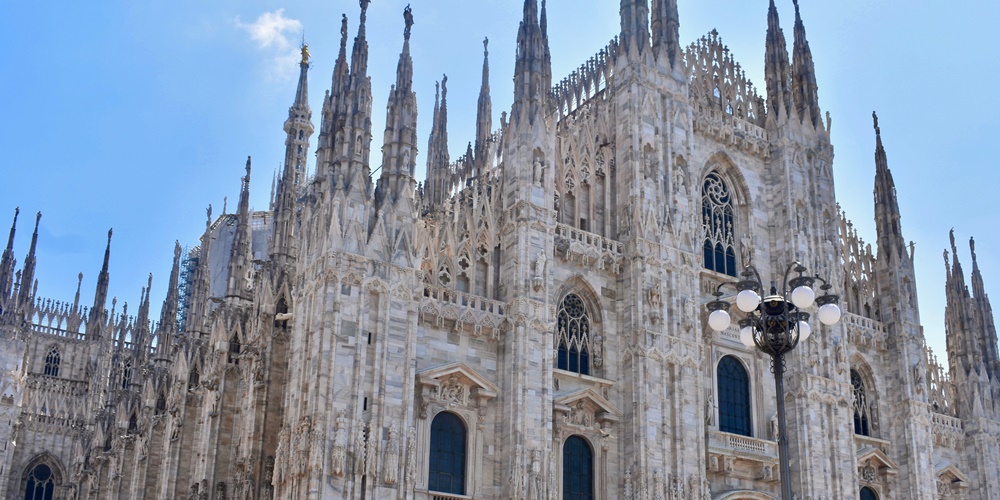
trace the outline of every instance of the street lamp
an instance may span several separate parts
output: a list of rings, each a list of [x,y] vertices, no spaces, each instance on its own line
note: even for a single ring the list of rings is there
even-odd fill
[[[737,307],[747,315],[738,322],[740,328],[739,339],[749,349],[756,348],[771,356],[777,400],[779,458],[782,499],[792,500],[789,468],[783,381],[785,368],[784,355],[794,349],[799,342],[807,339],[812,331],[808,321],[810,314],[802,310],[818,305],[816,315],[823,325],[833,325],[839,321],[842,312],[837,304],[839,296],[829,293],[833,286],[817,275],[812,277],[804,275],[807,268],[797,261],[789,266],[784,275],[782,290],[780,294],[772,281],[768,295],[761,297],[764,287],[758,271],[753,265],[748,265],[741,274],[742,279],[735,285],[738,292],[735,300]],[[724,283],[719,285],[714,293],[715,299],[707,304],[707,309],[711,312],[708,319],[709,326],[717,333],[730,327],[729,302],[721,300]],[[812,287],[817,280],[823,282],[819,289],[824,293],[817,297]],[[798,275],[790,278],[793,272]]]

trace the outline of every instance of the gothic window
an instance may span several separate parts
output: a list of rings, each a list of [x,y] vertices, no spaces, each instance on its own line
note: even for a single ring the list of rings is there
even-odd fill
[[[580,296],[571,293],[564,298],[560,306],[557,317],[557,334],[556,343],[557,347],[556,368],[586,375],[590,375],[590,358],[592,350],[591,324],[588,312],[585,304]]]
[[[121,384],[123,390],[128,388],[132,378],[132,364],[131,360],[128,360],[123,363],[122,371]]]
[[[867,487],[863,487],[860,492],[860,500],[878,500],[878,496],[871,488]]]
[[[137,414],[133,413],[129,419],[128,428],[128,434],[136,434],[138,430]]]
[[[566,441],[563,448],[563,500],[594,500],[594,467],[593,452],[586,440],[579,436],[571,436]]]
[[[734,230],[734,218],[733,196],[729,187],[718,173],[714,171],[706,176],[703,186],[702,195],[704,242],[704,264],[707,269],[732,276],[737,277]]]
[[[751,401],[750,396],[750,385],[748,373],[741,362],[732,356],[725,356],[720,360],[717,371],[718,389],[719,427],[721,431],[748,436],[752,435]]]
[[[28,475],[25,489],[24,500],[52,500],[54,494],[55,484],[51,468],[45,464],[39,464],[32,469]]]
[[[53,347],[49,352],[45,358],[44,375],[48,376],[57,377],[59,373],[59,369],[61,361],[60,354],[57,348]]]
[[[438,492],[465,495],[466,429],[462,421],[457,415],[447,412],[440,412],[434,419],[431,425],[428,490]]]
[[[865,436],[871,436],[871,415],[870,411],[871,405],[867,389],[861,376],[855,369],[850,370],[850,377],[854,395],[854,433]]]

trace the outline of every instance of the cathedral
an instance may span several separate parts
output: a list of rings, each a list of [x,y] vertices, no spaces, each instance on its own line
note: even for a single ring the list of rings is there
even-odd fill
[[[407,6],[400,27],[401,46],[380,149],[373,150],[373,101],[365,23],[369,0],[361,0],[353,40],[345,14],[334,72],[315,122],[308,101],[309,50],[303,45],[298,82],[285,123],[285,159],[266,212],[249,209],[251,158],[247,158],[236,213],[207,214],[203,236],[188,252],[177,244],[159,319],[150,317],[150,280],[135,310],[108,298],[111,231],[92,304],[80,303],[81,283],[58,300],[37,296],[38,213],[27,255],[18,262],[12,250],[20,215],[16,211],[0,266],[0,489],[9,499],[302,499],[761,500],[781,498],[780,480],[789,479],[795,500],[999,499],[1000,490],[1000,356],[994,319],[971,240],[971,261],[954,240],[945,252],[947,354],[940,359],[928,349],[920,321],[911,242],[905,241],[896,191],[877,117],[873,120],[875,245],[863,241],[835,199],[829,114],[822,113],[811,52],[797,2],[790,50],[773,0],[766,14],[765,89],[754,88],[715,30],[685,46],[679,41],[677,0],[620,0],[621,32],[564,79],[553,81],[544,0],[525,0],[515,51],[513,105],[493,124],[487,41],[473,142],[458,160],[449,158],[447,78],[438,83],[430,138],[418,138],[410,40],[414,13]],[[784,388],[788,431],[780,438],[771,357],[743,345],[736,325],[717,333],[709,327],[707,305],[720,288],[726,301],[745,267],[776,280],[796,260],[829,281],[844,313],[833,326],[810,320],[813,334],[788,355]],[[787,439],[791,473],[781,478],[779,438]],[[418,151],[426,163],[426,179],[415,178]]]

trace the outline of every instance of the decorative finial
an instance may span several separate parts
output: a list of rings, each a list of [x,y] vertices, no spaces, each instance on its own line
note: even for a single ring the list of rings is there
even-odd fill
[[[36,214],[36,218],[35,229],[36,233],[39,225],[40,219],[42,217],[42,213],[43,212],[39,211]]]
[[[411,28],[414,23],[413,19],[412,10],[409,4],[405,8],[403,14],[405,24],[404,33],[404,39],[408,41],[410,37],[411,32]]]
[[[799,7],[798,0],[793,0],[794,10],[795,8],[796,17],[799,17]]]
[[[360,0],[361,15],[364,16],[366,15],[366,11],[370,2],[370,0]]]
[[[484,44],[484,55],[487,56],[488,56],[488,44],[489,42],[488,37],[484,37],[483,46]]]
[[[343,46],[346,42],[348,34],[348,19],[346,14],[342,14],[341,37]]]
[[[308,45],[303,41],[300,48],[301,50],[301,64],[308,64],[310,56]]]
[[[971,254],[973,263],[975,263],[977,259],[976,257],[975,244],[974,237],[970,237],[969,245],[970,245]]]
[[[955,241],[954,228],[952,228],[949,233],[950,242],[952,249],[953,252],[957,254],[956,244]]]
[[[250,174],[251,170],[251,156],[248,156],[247,160],[246,165],[247,178],[249,179]]]
[[[110,243],[112,238],[113,232],[113,228],[109,228],[108,235],[108,246],[110,246]]]
[[[878,118],[876,113],[874,110],[872,114],[874,124],[874,128],[876,132],[877,135],[880,135],[880,130],[878,122]]]

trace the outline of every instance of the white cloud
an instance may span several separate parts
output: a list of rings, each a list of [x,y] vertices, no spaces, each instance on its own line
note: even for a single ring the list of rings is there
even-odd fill
[[[271,55],[272,76],[286,77],[294,74],[295,63],[298,59],[298,48],[289,38],[302,32],[302,23],[298,20],[284,17],[284,8],[271,12],[265,12],[259,16],[255,22],[248,24],[243,23],[238,17],[234,20],[237,27],[247,32],[260,50],[267,52]]]

